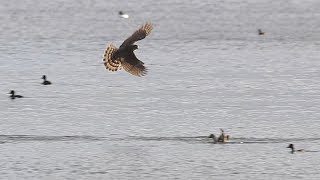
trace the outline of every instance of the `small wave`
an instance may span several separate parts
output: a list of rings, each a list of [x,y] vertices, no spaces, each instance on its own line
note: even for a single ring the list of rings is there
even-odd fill
[[[68,141],[89,141],[87,142],[96,141],[128,141],[126,140],[135,141],[178,141],[188,143],[213,143],[213,140],[207,136],[174,136],[170,137],[166,136],[148,136],[150,137],[142,136],[133,136],[121,137],[112,135],[107,137],[97,136],[80,135],[62,136],[53,136],[31,135],[0,135],[0,144],[11,142],[24,142],[41,141],[45,142]],[[223,143],[224,144],[249,144],[256,143],[254,144],[262,143],[266,144],[267,143],[280,143],[299,142],[303,142],[320,141],[320,138],[264,138],[260,138],[248,137],[250,138],[242,137],[231,137],[230,141]]]
[[[28,135],[0,135],[0,142],[4,143],[9,142],[15,142],[38,141],[46,141],[44,142],[53,141],[100,141],[106,138],[104,137],[86,136],[46,136]]]

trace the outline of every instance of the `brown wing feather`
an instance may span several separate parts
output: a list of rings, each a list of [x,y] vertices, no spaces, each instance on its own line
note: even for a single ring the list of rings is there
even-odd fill
[[[137,30],[128,38],[124,41],[120,47],[131,45],[137,41],[144,39],[144,38],[150,34],[153,28],[153,25],[150,23],[146,23],[146,24],[142,26]]]
[[[121,69],[121,64],[120,60],[112,59],[113,54],[119,49],[115,47],[115,46],[111,44],[106,50],[104,55],[104,59],[103,59],[105,67],[110,71],[116,71]]]
[[[144,63],[138,60],[139,62],[133,65],[134,64],[131,64],[124,59],[121,59],[121,64],[124,70],[133,75],[138,76],[142,76],[146,75],[147,71],[147,68],[143,65]]]

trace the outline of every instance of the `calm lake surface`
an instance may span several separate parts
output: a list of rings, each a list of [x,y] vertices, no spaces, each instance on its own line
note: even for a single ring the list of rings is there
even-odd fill
[[[282,0],[278,1],[266,0],[195,1],[171,0],[158,1],[146,0],[121,1],[85,0],[35,0],[23,1],[13,0],[0,3],[0,149],[0,179],[88,179],[92,180],[109,179],[202,179],[320,179],[319,165],[320,161],[320,22],[320,0]],[[112,73],[105,70],[102,60],[105,49],[110,43],[118,46],[145,22],[152,22],[155,30],[145,39],[138,42],[139,49],[135,51],[138,58],[143,61],[148,69],[148,75],[140,78],[121,71]],[[221,127],[232,137],[230,143],[214,144],[207,136],[212,133],[219,135]],[[289,143],[294,143],[297,149],[303,148],[312,152],[290,154]],[[11,89],[27,98],[11,100],[8,94]],[[53,84],[49,87],[41,84],[44,73]],[[117,15],[120,10],[129,14],[130,18],[124,20]],[[266,35],[259,36],[256,29],[262,29]]]

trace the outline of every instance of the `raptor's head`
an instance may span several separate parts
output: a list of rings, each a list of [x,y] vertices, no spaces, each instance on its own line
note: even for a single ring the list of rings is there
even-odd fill
[[[139,48],[138,47],[137,45],[136,45],[132,45],[131,47],[133,51]]]

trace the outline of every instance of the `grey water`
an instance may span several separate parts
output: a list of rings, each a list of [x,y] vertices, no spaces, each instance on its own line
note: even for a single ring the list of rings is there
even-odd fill
[[[233,0],[199,1],[165,0],[161,1],[141,0],[124,1],[82,0],[32,0],[24,1],[13,0],[0,2],[0,167],[0,179],[170,179],[319,179],[320,147],[320,30],[320,0],[296,0]],[[147,38],[138,42],[139,49],[135,51],[138,58],[143,61],[148,69],[148,74],[143,77],[135,77],[124,71],[112,72],[106,71],[102,61],[105,48],[111,43],[118,46],[137,29],[146,22],[152,22],[155,28]],[[219,135],[221,127],[232,137],[229,143],[215,145],[207,136],[212,133]],[[312,152],[290,154],[286,147],[292,142],[298,149],[303,148]],[[25,98],[11,100],[8,94],[11,89]],[[41,85],[43,74],[54,84],[48,86]],[[120,18],[117,13],[121,10],[129,14],[129,19]],[[257,29],[264,31],[264,35],[258,35]]]

